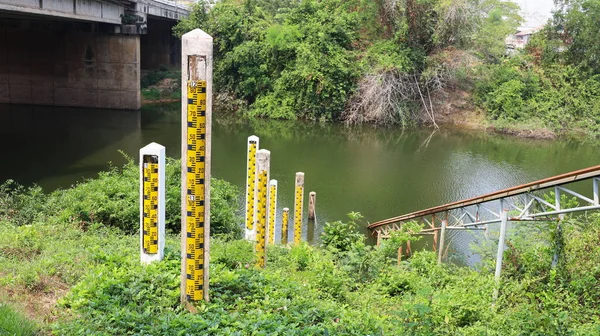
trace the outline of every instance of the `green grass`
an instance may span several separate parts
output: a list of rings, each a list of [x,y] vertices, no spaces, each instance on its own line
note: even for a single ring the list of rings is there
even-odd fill
[[[509,235],[500,294],[494,306],[492,294],[495,286],[493,274],[496,246],[493,231],[478,251],[484,262],[476,269],[437,263],[435,252],[417,252],[409,259],[397,264],[394,239],[386,240],[381,247],[368,246],[356,229],[360,216],[354,212],[349,222],[338,221],[326,224],[324,246],[268,246],[266,269],[256,268],[253,247],[248,241],[232,239],[242,221],[235,214],[237,207],[236,191],[226,182],[216,180],[211,189],[214,203],[212,221],[221,234],[211,237],[210,302],[198,302],[198,314],[190,314],[179,304],[180,242],[176,228],[167,234],[164,261],[147,265],[139,264],[137,171],[130,162],[123,170],[114,169],[94,180],[81,183],[72,188],[40,197],[41,190],[16,188],[9,183],[0,186],[0,297],[17,307],[24,303],[36,305],[42,296],[59,300],[56,305],[41,306],[40,321],[50,314],[55,322],[40,326],[56,335],[470,335],[600,335],[600,266],[600,215],[589,215],[565,220],[562,225],[561,259],[556,269],[551,267],[557,223],[544,223],[539,226],[515,226]],[[31,335],[36,328],[8,306],[0,306],[0,335]],[[178,188],[173,184],[170,196],[173,206],[167,205],[167,220],[173,227],[177,222]],[[175,183],[179,177],[168,173]]]
[[[27,319],[19,313],[7,305],[0,303],[0,336],[23,336],[36,335],[37,331],[37,328],[35,324]]]

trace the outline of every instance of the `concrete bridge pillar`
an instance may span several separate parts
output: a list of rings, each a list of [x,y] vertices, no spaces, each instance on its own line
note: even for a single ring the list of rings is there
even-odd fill
[[[0,90],[0,103],[5,103],[125,109],[139,109],[141,105],[140,92],[140,35],[112,34],[101,30],[98,25],[87,23],[43,21],[32,21],[4,19],[0,23]]]

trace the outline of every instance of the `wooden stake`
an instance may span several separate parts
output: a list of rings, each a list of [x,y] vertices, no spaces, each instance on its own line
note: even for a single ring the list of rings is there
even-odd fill
[[[316,218],[315,208],[316,206],[316,192],[312,191],[309,194],[308,216],[308,219],[311,220],[315,220]]]

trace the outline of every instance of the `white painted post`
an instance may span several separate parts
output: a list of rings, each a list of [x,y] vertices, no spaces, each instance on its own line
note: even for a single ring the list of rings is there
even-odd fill
[[[181,254],[182,258],[181,273],[181,300],[183,305],[191,311],[195,311],[190,301],[209,300],[210,202],[210,185],[212,97],[213,41],[210,36],[198,28],[182,36],[182,107],[182,147],[181,159],[182,167],[181,177],[182,181],[181,194]]]
[[[288,237],[288,233],[289,213],[289,208],[285,207],[287,208],[283,208],[282,216],[281,235],[281,243],[283,244],[287,244]]]
[[[271,180],[269,184],[269,210],[268,215],[269,215],[268,219],[269,227],[268,233],[269,239],[269,244],[274,245],[275,243],[275,234],[277,211],[277,194],[278,184],[277,180]]]
[[[270,164],[270,151],[262,149],[257,152],[257,173],[258,177],[257,192],[257,216],[256,227],[257,227],[255,248],[257,260],[256,266],[262,268],[266,267],[266,246],[268,225],[267,220],[269,216],[269,186]]]
[[[438,264],[441,264],[444,251],[445,236],[447,224],[447,220],[445,218],[441,223],[441,228],[439,245],[438,256]]]
[[[295,178],[295,186],[294,221],[294,244],[299,245],[302,238],[303,209],[304,180],[304,172],[297,172]]]
[[[159,144],[153,142],[140,149],[139,153],[140,171],[140,249],[141,263],[147,264],[153,261],[159,261],[163,259],[164,255],[165,231],[165,147]]]
[[[245,229],[245,239],[248,240],[255,241],[256,231],[256,209],[257,177],[256,156],[259,149],[259,138],[253,135],[248,137],[247,146],[247,166],[246,189],[246,198]]]

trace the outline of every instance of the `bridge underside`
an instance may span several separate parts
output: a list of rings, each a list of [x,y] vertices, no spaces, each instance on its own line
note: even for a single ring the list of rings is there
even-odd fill
[[[58,21],[24,18],[0,17],[0,63],[0,103],[31,104],[107,108],[136,109],[140,108],[140,40],[138,35],[120,35],[104,33],[101,25],[97,24],[72,21]]]
[[[140,68],[150,70],[164,66],[168,67],[177,66],[180,61],[180,41],[171,34],[177,19],[183,18],[187,13],[184,8],[168,1],[98,0],[0,0],[0,103],[127,109],[139,109],[141,105],[140,82]],[[137,18],[132,22],[121,22],[126,18]]]
[[[140,36],[141,62],[141,69],[146,70],[156,69],[160,67],[172,67],[179,66],[181,62],[181,41],[173,35],[173,28],[177,23],[176,21],[163,19],[159,17],[149,16],[147,17],[148,23],[147,33]]]

